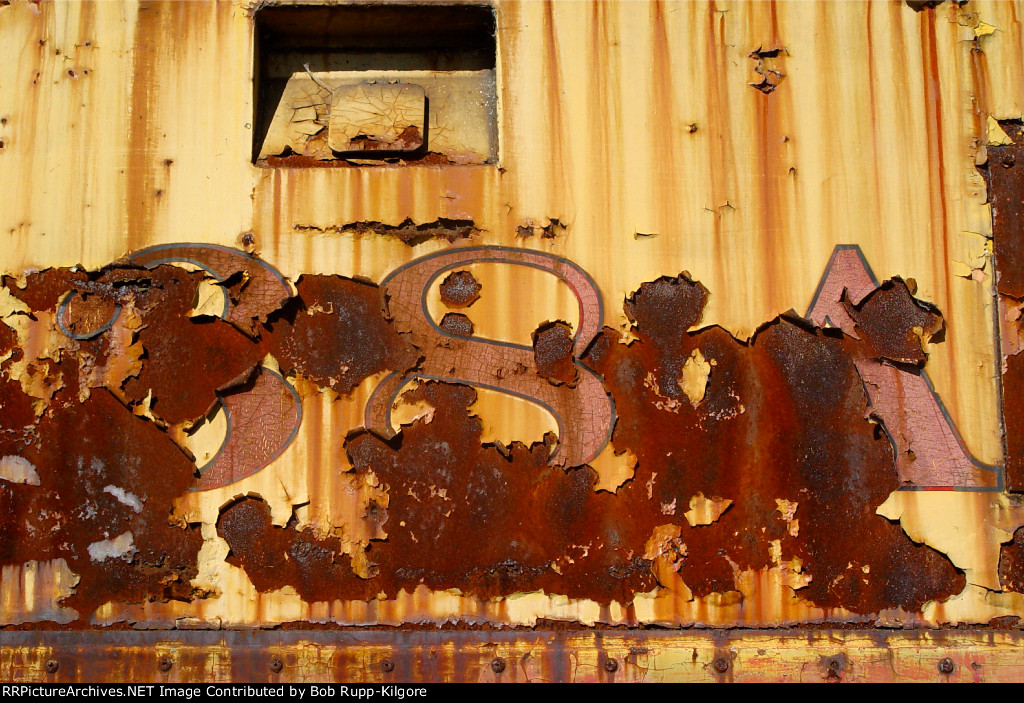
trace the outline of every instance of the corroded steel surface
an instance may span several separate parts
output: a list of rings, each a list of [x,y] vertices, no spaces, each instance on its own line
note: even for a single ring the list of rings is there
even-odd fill
[[[138,370],[79,390],[87,346],[100,358],[116,336],[114,327],[82,339],[63,331],[65,351],[45,374],[55,384],[18,393],[11,365],[1,369],[17,404],[35,402],[36,413],[4,420],[4,432],[23,439],[4,453],[40,473],[35,485],[0,484],[11,518],[5,527],[20,549],[10,549],[6,564],[63,557],[81,580],[68,604],[158,598],[153,585],[124,590],[156,567],[156,582],[167,584],[169,564],[178,564],[175,583],[195,577],[181,561],[199,559],[194,526],[161,524],[184,488],[207,490],[235,483],[263,469],[289,446],[301,424],[300,398],[287,380],[260,365],[269,353],[288,375],[347,393],[379,371],[391,371],[367,402],[366,428],[351,427],[343,446],[356,481],[381,482],[389,498],[358,516],[388,531],[365,547],[366,568],[358,574],[337,536],[322,537],[313,527],[275,526],[267,501],[253,495],[222,509],[216,530],[228,545],[227,563],[241,567],[260,593],[292,586],[305,602],[368,600],[426,586],[488,600],[536,590],[599,603],[626,603],[659,587],[659,571],[677,572],[695,597],[734,592],[735,572],[779,568],[808,603],[860,614],[897,609],[912,612],[961,592],[966,582],[943,554],[912,542],[900,528],[874,512],[888,495],[913,479],[895,463],[892,446],[868,423],[870,388],[886,389],[862,364],[924,365],[926,335],[942,328],[941,315],[914,300],[898,278],[865,292],[856,305],[828,271],[813,311],[839,304],[847,327],[823,329],[792,314],[768,322],[747,342],[716,328],[688,331],[699,324],[710,291],[684,274],[643,284],[623,303],[637,341],[623,346],[615,329],[596,330],[602,299],[584,270],[556,257],[493,247],[464,247],[412,261],[377,287],[337,277],[307,276],[297,281],[295,298],[265,291],[289,286],[269,264],[231,250],[192,245],[135,254],[97,273],[58,270],[29,276],[23,289],[11,280],[7,289],[36,319],[58,319],[66,288],[108,314],[109,303],[94,283],[114,279],[138,294],[118,297],[119,320],[140,319]],[[450,269],[478,260],[548,268],[564,279],[578,295],[580,332],[573,338],[564,322],[541,327],[529,348],[443,333],[423,303],[431,283]],[[477,394],[472,385],[533,399],[559,419],[559,435],[531,445],[515,441],[505,450],[482,443],[482,423],[470,411]],[[219,398],[227,416],[224,442],[207,466],[191,468],[174,430],[202,422]],[[614,493],[594,492],[595,472],[585,464],[600,455],[610,438],[615,451],[636,457],[635,475]],[[212,260],[218,264],[203,267],[228,298],[218,316],[190,315],[200,277],[175,265]],[[398,402],[431,409],[392,436],[390,408]],[[880,408],[916,418],[923,408],[898,395]],[[909,447],[920,447],[943,435],[927,417]],[[697,496],[727,500],[706,519],[696,520]],[[957,485],[945,473],[924,474],[925,485]],[[921,455],[939,472],[940,450]],[[427,381],[397,397],[406,379]],[[111,427],[125,444],[108,447]],[[63,449],[65,436],[77,439],[77,450]],[[341,457],[323,457],[330,466],[344,468]],[[163,475],[174,465],[181,467],[174,482]]]
[[[0,3],[0,42],[24,49],[0,66],[0,283],[0,624],[7,628],[334,628],[353,645],[330,644],[309,633],[252,637],[230,631],[111,641],[127,657],[144,645],[179,654],[169,675],[259,679],[265,653],[280,651],[283,677],[373,677],[385,652],[395,677],[639,679],[765,676],[934,680],[946,655],[955,679],[1017,676],[1007,659],[1024,613],[1024,500],[1017,496],[1022,450],[1017,395],[1024,380],[1019,225],[1024,66],[1020,3],[578,2],[495,2],[483,23],[489,74],[486,124],[451,124],[454,133],[487,137],[476,157],[430,150],[444,137],[429,110],[385,85],[414,84],[440,109],[439,75],[394,76],[386,65],[350,84],[390,97],[383,113],[331,122],[337,69],[303,53],[304,18],[331,16],[330,7],[294,14],[285,34],[302,47],[256,46],[261,2],[14,3]],[[102,640],[4,632],[0,675],[38,677],[48,654]],[[311,151],[259,156],[262,109],[271,108]],[[291,50],[310,67],[275,78],[308,89],[315,107],[262,83]],[[535,628],[479,634],[355,632],[364,627]],[[765,632],[617,632],[602,627],[696,627],[765,628]],[[388,147],[377,160],[327,143],[332,128],[351,145]],[[891,633],[876,628],[956,625],[986,630]],[[774,631],[788,626],[867,628],[862,632]],[[110,662],[101,678],[132,674]]]
[[[760,632],[739,630],[715,632],[540,631],[513,632],[349,631],[330,633],[311,631],[241,633],[235,632],[179,632],[172,638],[162,632],[50,633],[4,633],[0,653],[0,679],[13,682],[140,681],[159,683],[246,682],[361,682],[391,684],[415,682],[572,682],[611,683],[642,682],[925,682],[929,683],[1020,682],[1022,671],[1020,660],[1021,636],[1019,632],[964,630],[950,632],[829,630]]]
[[[996,488],[1000,486],[1002,472],[998,466],[987,466],[976,460],[965,447],[922,367],[927,357],[923,347],[945,330],[941,316],[912,300],[904,282],[896,281],[880,288],[856,247],[837,247],[807,316],[818,324],[834,326],[856,339],[864,335],[865,348],[857,353],[856,365],[869,398],[871,415],[878,419],[893,444],[898,475],[903,488]]]
[[[993,211],[993,245],[997,276],[996,291],[999,300],[1002,372],[1003,411],[1006,449],[1006,478],[1008,490],[1024,491],[1024,405],[1019,400],[1024,390],[1024,359],[1020,357],[1022,333],[1020,315],[1024,300],[1024,174],[1024,130],[1018,122],[1002,124],[1002,129],[1014,141],[989,147],[986,171]]]

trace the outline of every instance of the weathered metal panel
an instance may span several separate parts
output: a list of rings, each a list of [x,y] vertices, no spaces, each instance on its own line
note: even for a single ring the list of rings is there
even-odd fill
[[[473,159],[437,136],[446,119],[429,77],[361,85],[359,101],[344,103],[337,72],[306,66],[298,77],[330,95],[311,113],[285,89],[281,114],[331,135],[313,155],[261,154],[260,102],[267,99],[254,19],[265,2],[0,4],[0,42],[20,51],[0,66],[0,225],[5,241],[0,292],[0,621],[9,627],[258,628],[294,623],[331,626],[593,627],[1014,626],[1024,614],[1018,529],[1024,522],[1016,465],[1015,275],[1012,180],[1024,100],[1024,51],[1015,2],[938,3],[496,2],[489,107],[463,134],[486,135]],[[779,656],[749,659],[753,678],[821,666],[819,649],[776,632],[657,635],[673,665],[646,668],[668,678],[712,678],[716,648],[771,640]],[[625,654],[648,634],[577,631],[538,645],[561,681],[566,657],[597,662],[582,678],[640,678]],[[428,635],[421,645],[366,633],[325,677],[359,678],[374,647],[419,647],[409,661],[446,651],[437,667],[410,676],[467,679],[496,672],[451,652],[475,635]],[[869,663],[878,651],[929,651],[910,678],[932,678],[943,644],[927,633],[895,634],[838,634],[855,676],[898,679]],[[257,676],[227,663],[242,641],[232,633],[178,637],[203,678]],[[976,644],[1001,666],[1017,635],[988,629],[956,634],[957,658]],[[297,641],[255,643],[299,658],[297,678],[321,675]],[[530,636],[500,633],[526,673]],[[20,662],[29,644],[11,633],[1,656]],[[621,669],[603,669],[605,641],[615,641]],[[425,92],[423,108],[400,87],[411,80]],[[88,641],[37,635],[57,649]],[[363,100],[380,102],[378,114],[356,115]],[[997,208],[994,257],[989,185]],[[132,638],[107,645],[132,654]]]
[[[1020,680],[1020,632],[986,630],[924,631],[793,630],[692,632],[592,630],[526,631],[396,631],[367,631],[223,632],[131,632],[76,633],[10,633],[0,654],[0,676],[6,681],[59,683],[110,680],[179,684],[243,681],[269,684],[343,681],[395,685],[417,681],[452,682],[810,682],[991,682]]]

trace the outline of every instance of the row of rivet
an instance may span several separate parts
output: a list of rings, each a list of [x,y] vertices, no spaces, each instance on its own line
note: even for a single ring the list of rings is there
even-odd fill
[[[723,656],[715,659],[712,664],[712,668],[719,674],[725,674],[731,669],[731,663],[729,658]],[[947,657],[942,659],[936,664],[940,673],[947,675],[954,673],[955,665],[952,659]],[[838,676],[844,667],[839,659],[834,658],[827,661],[826,667],[830,676]],[[502,674],[506,668],[506,660],[498,656],[490,664],[492,671],[496,674]],[[161,656],[158,661],[158,667],[161,672],[168,673],[173,666],[173,660],[167,656]],[[615,673],[618,669],[619,665],[617,660],[613,658],[606,658],[603,664],[604,670],[609,673]],[[275,656],[270,660],[269,669],[274,673],[280,673],[283,669],[284,665],[282,660]],[[54,658],[45,662],[45,669],[49,674],[57,673],[60,664]],[[386,658],[380,662],[380,669],[386,673],[394,671],[395,666],[393,660]]]

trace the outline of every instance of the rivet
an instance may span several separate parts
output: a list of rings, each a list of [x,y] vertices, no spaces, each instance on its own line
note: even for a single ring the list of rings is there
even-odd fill
[[[45,669],[48,673],[52,674],[56,672],[59,668],[59,663],[55,660],[51,659],[46,661],[45,665]]]
[[[506,663],[504,659],[500,657],[494,658],[491,663],[491,668],[494,673],[498,674],[503,673],[506,667]]]
[[[393,671],[395,667],[393,660],[389,658],[384,658],[381,662],[380,666],[383,671],[388,673]]]
[[[828,664],[828,668],[830,672],[834,673],[838,673],[842,667],[840,661],[837,659],[831,659]]]
[[[1006,168],[1010,168],[1014,166],[1015,162],[1015,157],[1013,153],[1008,153],[1003,156],[1002,165]]]
[[[606,672],[611,673],[616,672],[619,666],[617,660],[613,658],[609,658],[605,660],[603,665]]]
[[[271,659],[269,666],[270,670],[275,673],[280,673],[283,668],[283,661],[279,657],[275,657]]]
[[[165,673],[169,671],[173,665],[173,661],[170,657],[165,655],[160,657],[158,661],[158,667],[160,671]]]
[[[728,672],[730,665],[729,660],[725,657],[719,657],[714,660],[713,665],[714,670],[721,674]]]
[[[951,658],[946,657],[941,659],[938,663],[938,669],[940,673],[948,675],[953,673],[955,670],[955,664]]]

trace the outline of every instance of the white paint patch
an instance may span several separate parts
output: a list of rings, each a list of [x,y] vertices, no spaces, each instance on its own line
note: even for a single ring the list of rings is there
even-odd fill
[[[88,552],[92,561],[97,562],[101,562],[111,558],[122,558],[129,562],[136,551],[133,541],[133,534],[129,531],[127,531],[112,540],[107,539],[92,543],[88,547]]]
[[[33,464],[22,457],[15,455],[0,456],[0,479],[6,480],[13,483],[18,483],[38,486],[40,483],[40,478]]]
[[[143,508],[143,501],[133,494],[119,487],[112,485],[108,485],[104,487],[103,492],[107,493],[113,496],[121,503],[131,508],[137,513],[141,512]]]

